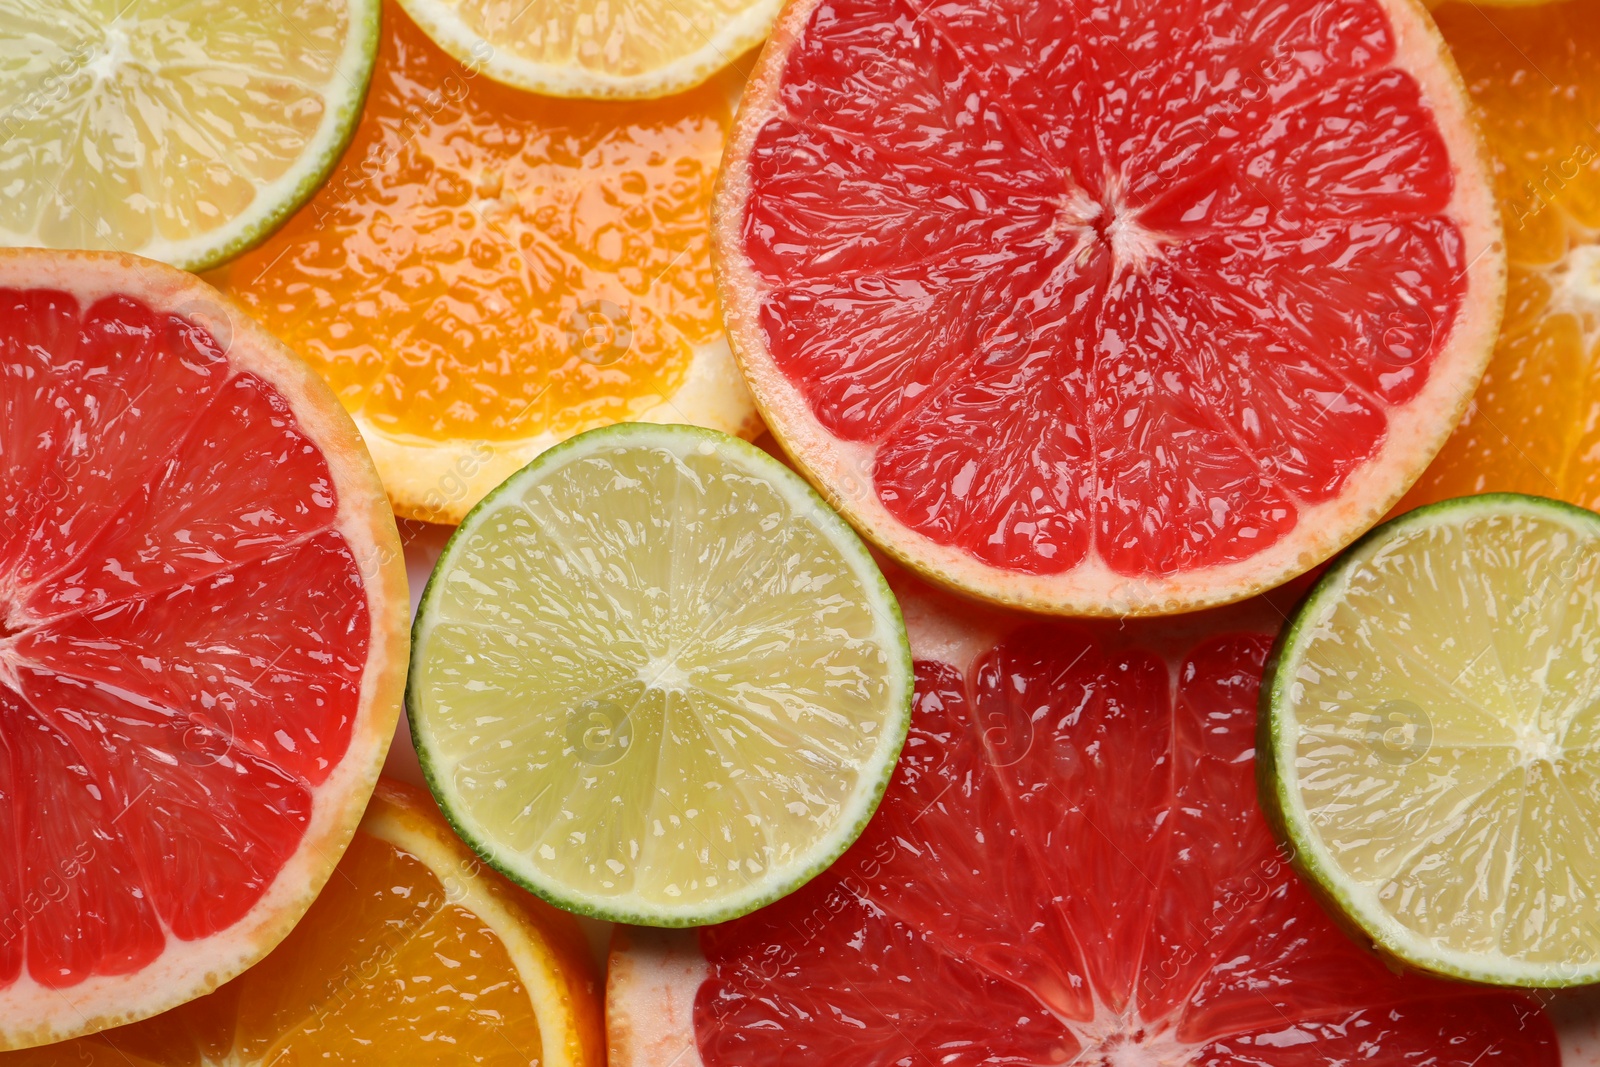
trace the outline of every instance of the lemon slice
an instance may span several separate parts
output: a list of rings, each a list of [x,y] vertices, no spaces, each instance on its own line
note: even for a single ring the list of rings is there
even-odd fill
[[[445,51],[470,68],[504,83],[555,97],[637,99],[665,96],[698,85],[763,41],[782,6],[782,0],[400,0],[408,13]]]
[[[144,0],[0,0],[0,190],[0,245],[123,250],[195,270],[215,265],[261,241],[323,183],[354,130],[374,62],[380,0]]]
[[[1566,986],[1600,980],[1600,741],[1600,516],[1563,503],[1511,493],[1457,499],[1413,511],[1376,529],[1331,566],[1283,633],[1263,690],[1261,779],[1264,805],[1288,838],[1299,864],[1331,906],[1393,958],[1440,975],[1507,985]]]
[[[730,919],[787,893],[826,867],[858,836],[880,800],[907,731],[913,679],[904,623],[883,577],[856,536],[799,477],[764,452],[729,435],[687,426],[624,424],[587,432],[545,453],[494,491],[468,515],[443,552],[418,608],[408,699],[414,740],[428,781],[457,831],[494,867],[555,904],[594,917],[643,925],[684,926]]]

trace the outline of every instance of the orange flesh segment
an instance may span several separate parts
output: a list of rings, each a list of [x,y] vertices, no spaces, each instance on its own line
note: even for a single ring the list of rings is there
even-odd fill
[[[86,305],[61,290],[0,290],[0,514],[13,520],[0,533],[0,808],[0,990],[26,977],[51,990],[141,971],[176,941],[201,941],[245,919],[302,845],[321,787],[347,753],[360,711],[370,632],[368,592],[351,546],[337,527],[339,503],[326,455],[277,388],[227,359],[230,346],[185,317],[119,294]]]
[[[1401,505],[1402,510],[1455,496],[1494,491],[1513,491],[1560,498],[1592,509],[1600,505],[1600,264],[1600,140],[1593,123],[1600,118],[1600,42],[1593,32],[1600,19],[1598,0],[1569,0],[1514,9],[1449,3],[1434,12],[1476,104],[1495,170],[1510,266],[1505,320],[1496,352],[1462,425]]]
[[[709,264],[709,195],[731,116],[726,78],[663,101],[618,104],[549,99],[499,85],[446,57],[396,5],[387,4],[377,65],[358,132],[331,180],[279,233],[211,278],[328,378],[346,407],[377,428],[400,437],[511,441],[617,421],[676,392],[698,345],[716,339],[722,327]]]
[[[477,916],[453,900],[435,872],[415,856],[364,829],[358,832],[334,876],[295,931],[260,964],[214,993],[153,1019],[61,1044],[9,1055],[17,1067],[53,1067],[70,1063],[199,1067],[204,1063],[265,1064],[282,1067],[316,1064],[486,1065],[512,1067],[545,1062],[537,1017],[503,941]]]

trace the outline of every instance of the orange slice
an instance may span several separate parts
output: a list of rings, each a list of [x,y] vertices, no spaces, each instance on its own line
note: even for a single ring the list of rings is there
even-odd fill
[[[390,4],[364,115],[352,145],[328,185],[273,238],[214,277],[327,377],[361,428],[397,511],[407,517],[455,523],[485,492],[551,445],[594,426],[621,421],[693,423],[750,437],[759,424],[724,337],[710,268],[709,209],[711,187],[731,119],[728,76],[670,100],[625,105],[541,98],[500,85],[448,57],[397,7]]]
[[[212,1063],[290,1067],[305,1064],[475,1064],[484,1067],[600,1067],[604,1062],[599,986],[581,933],[570,917],[514,889],[482,865],[452,834],[424,792],[384,779],[334,878],[294,932],[264,962],[214,993],[155,1019],[8,1058],[19,1067],[174,1067]]]
[[[1600,133],[1595,132],[1600,111],[1600,1],[1568,0],[1512,10],[1448,2],[1436,12],[1437,21],[1459,64],[1492,153],[1509,261],[1506,311],[1498,345],[1473,402],[1456,433],[1402,504],[1403,509],[1468,493],[1511,491],[1555,497],[1590,508],[1600,506]]]
[[[40,1044],[144,1018],[214,989],[269,953],[310,906],[355,830],[394,732],[406,667],[408,596],[397,528],[354,426],[318,376],[195,276],[127,254],[0,251],[0,1050]]]

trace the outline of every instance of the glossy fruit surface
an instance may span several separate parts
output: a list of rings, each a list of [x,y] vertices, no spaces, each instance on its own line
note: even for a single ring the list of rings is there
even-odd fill
[[[731,115],[726,81],[662,102],[623,105],[547,99],[502,86],[443,54],[396,5],[388,6],[373,85],[353,144],[327,185],[273,239],[211,278],[324,375],[356,419],[398,511],[408,517],[454,524],[486,493],[548,446],[585,429],[615,421],[697,422],[730,432],[754,432],[754,411],[727,348],[710,268],[709,211],[711,188]]]
[[[876,565],[857,537],[797,475],[761,450],[729,436],[694,427],[628,424],[591,431],[548,452],[496,490],[469,515],[441,556],[418,609],[407,707],[422,767],[447,816],[473,848],[508,876],[564,908],[600,918],[658,926],[697,925],[739,915],[788,892],[826,867],[854,840],[879,801],[905,737],[912,673],[900,613]]]
[[[1410,0],[1185,0],[1179,4],[1121,0],[1091,8],[1052,0],[803,0],[786,9],[747,91],[718,193],[718,271],[735,348],[772,432],[853,522],[886,551],[936,580],[999,602],[1065,614],[1160,614],[1238,599],[1301,573],[1370,527],[1411,484],[1454,425],[1488,357],[1499,319],[1504,265],[1493,197],[1458,77],[1430,20]]]
[[[193,1067],[223,1063],[231,1067],[388,1064],[478,1065],[482,1067],[604,1067],[598,987],[582,936],[572,919],[514,889],[488,870],[454,837],[423,790],[383,780],[329,886],[282,945],[258,965],[215,993],[151,1020],[10,1057],[17,1067]]]
[[[176,269],[125,255],[18,251],[0,254],[0,748],[0,1049],[49,1041],[143,1017],[208,991],[260,958],[288,932],[328,877],[359,819],[393,733],[405,674],[407,589],[394,520],[355,429],[322,380],[207,286]]]
[[[1282,634],[1264,705],[1262,795],[1309,876],[1328,901],[1382,950],[1410,965],[1466,980],[1524,986],[1572,986],[1600,981],[1600,855],[1592,828],[1600,817],[1600,516],[1560,502],[1511,494],[1487,494],[1419,508],[1371,532],[1329,568]]]
[[[1549,1022],[1532,999],[1393,971],[1339,930],[1292,871],[1257,807],[1253,765],[1256,702],[1274,614],[1257,601],[1221,615],[1122,627],[1021,623],[897,584],[917,660],[917,698],[905,754],[878,813],[860,840],[830,871],[787,899],[737,921],[700,931],[697,955],[632,952],[613,959],[613,973],[633,988],[611,987],[613,1064],[627,1067],[837,1064],[1050,1064],[1293,1067],[1339,1063],[1552,1066],[1560,1062]],[[693,1043],[675,1046],[662,1022],[687,1017]]]
[[[691,88],[730,64],[743,67],[742,54],[762,42],[781,6],[781,0],[403,0],[409,12],[444,49],[464,62],[481,57],[487,74],[504,83],[551,96],[624,99],[660,97]]]
[[[1564,0],[1515,10],[1458,3],[1444,4],[1434,15],[1461,68],[1492,154],[1510,264],[1506,313],[1496,352],[1462,424],[1401,506],[1408,507],[1471,493],[1510,491],[1553,497],[1591,508],[1600,506],[1600,211],[1600,42],[1593,30],[1600,21],[1600,4],[1592,0]]]
[[[0,3],[0,99],[5,100],[0,122],[0,245],[103,249],[136,253],[196,270],[214,265],[262,241],[321,185],[351,137],[372,69],[378,34],[379,0],[143,0],[139,4],[95,0],[5,0]]]

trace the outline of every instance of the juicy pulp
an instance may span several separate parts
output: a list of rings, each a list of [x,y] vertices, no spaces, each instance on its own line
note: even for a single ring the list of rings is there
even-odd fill
[[[1557,986],[1593,982],[1600,972],[1600,850],[1593,829],[1600,816],[1600,643],[1600,516],[1538,497],[1492,494],[1458,499],[1409,513],[1381,528],[1329,571],[1296,617],[1285,639],[1272,694],[1274,800],[1312,875],[1375,943],[1416,966],[1475,981]]]
[[[216,275],[216,281],[326,377],[348,409],[385,433],[428,439],[517,440],[619,420],[673,394],[686,377],[696,346],[720,342],[722,331],[709,261],[708,217],[711,186],[730,117],[724,88],[714,85],[661,103],[613,104],[547,99],[496,84],[448,57],[394,4],[386,6],[377,67],[353,144],[327,184],[276,236]]]
[[[261,898],[306,835],[317,788],[344,756],[359,712],[371,630],[364,578],[338,524],[340,503],[327,462],[276,387],[229,364],[227,345],[183,316],[110,295],[84,308],[69,292],[0,290],[0,631],[0,990],[26,979],[52,989],[141,970],[172,940],[201,940],[238,922]]]
[[[445,548],[419,608],[408,705],[420,758],[433,788],[463,837],[500,870],[562,907],[619,921],[675,926],[711,921],[755,908],[809,877],[845,849],[876,804],[903,738],[911,682],[903,626],[881,574],[855,535],[792,472],[752,445],[693,427],[631,424],[594,430],[549,451],[479,505]]]
[[[1329,505],[1314,521],[1336,525],[1398,496],[1463,403],[1487,352],[1455,357],[1439,391],[1429,383],[1458,334],[1476,347],[1497,299],[1472,271],[1492,249],[1492,207],[1481,193],[1470,129],[1437,121],[1446,71],[1425,100],[1417,72],[1442,61],[1429,45],[1402,39],[1378,0],[1122,2],[1086,9],[1028,0],[820,0],[780,28],[783,61],[767,64],[761,110],[745,104],[738,178],[724,186],[732,216],[721,277],[730,306],[748,300],[735,334],[745,365],[770,363],[795,393],[756,390],[779,437],[830,438],[819,479],[845,496],[867,498],[878,543],[968,589],[944,550],[1015,577],[1095,573],[1109,588],[1247,563],[1299,533],[1303,513]],[[1414,452],[1362,483],[1390,447]],[[869,485],[841,487],[835,460]]]
[[[980,653],[969,667],[919,659],[915,712],[904,756],[879,811],[858,843],[823,876],[778,904],[700,934],[710,973],[695,999],[694,1022],[700,1056],[708,1067],[761,1064],[1054,1064],[1290,1067],[1335,1062],[1554,1065],[1560,1062],[1550,1025],[1535,1003],[1520,996],[1395,974],[1338,930],[1291,871],[1257,807],[1253,767],[1256,698],[1270,639],[1259,633],[1225,632],[1173,642],[1170,657],[1106,628],[1093,631],[1058,625],[1026,625]]]

